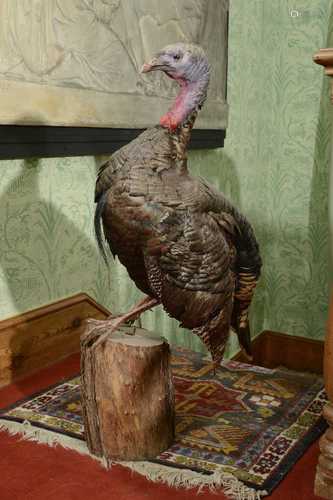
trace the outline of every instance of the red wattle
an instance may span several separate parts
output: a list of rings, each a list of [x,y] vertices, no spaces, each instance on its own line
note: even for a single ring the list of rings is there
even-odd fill
[[[164,115],[163,115],[160,120],[160,125],[173,131],[176,130],[179,125],[179,124],[176,118],[173,114],[169,113],[168,113]]]
[[[183,121],[186,116],[185,104],[185,100],[188,90],[186,86],[183,86],[181,92],[177,97],[172,107],[166,114],[161,117],[160,121],[160,125],[173,131],[179,127]]]

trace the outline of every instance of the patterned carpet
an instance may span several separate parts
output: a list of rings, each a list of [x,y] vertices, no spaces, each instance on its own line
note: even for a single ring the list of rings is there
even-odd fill
[[[322,407],[326,401],[322,379],[316,375],[296,373],[282,369],[270,370],[230,361],[224,362],[214,377],[210,365],[201,354],[178,348],[172,350],[172,363],[176,395],[176,440],[173,446],[156,458],[155,463],[211,474],[216,472],[231,473],[252,488],[271,492],[315,439],[325,430],[325,423],[321,416]],[[43,429],[84,441],[84,430],[82,421],[80,399],[80,378],[77,376],[0,411],[0,424],[6,422],[30,423],[34,428]]]

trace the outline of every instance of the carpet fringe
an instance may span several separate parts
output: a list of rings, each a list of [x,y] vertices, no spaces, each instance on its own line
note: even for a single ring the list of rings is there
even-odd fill
[[[16,436],[20,436],[23,440],[38,442],[36,443],[46,444],[51,447],[58,445],[66,449],[73,450],[83,455],[87,455],[101,463],[102,467],[109,468],[107,461],[104,457],[98,457],[91,454],[85,442],[75,438],[66,435],[55,433],[55,432],[33,426],[29,421],[20,422],[16,422],[3,419],[0,418],[0,431],[6,431],[9,435]]]
[[[153,482],[162,482],[171,487],[191,489],[189,488],[198,488],[198,494],[206,487],[212,492],[218,493],[218,490],[223,489],[223,494],[232,500],[259,500],[268,494],[266,491],[259,491],[247,486],[230,473],[222,472],[218,471],[210,475],[200,473],[186,469],[178,469],[161,464],[157,464],[145,461],[143,462],[117,462],[144,476],[149,480]]]
[[[217,493],[219,489],[223,489],[223,493],[231,500],[258,500],[267,495],[267,491],[258,491],[245,485],[232,474],[218,471],[210,475],[203,474],[186,469],[178,469],[168,466],[147,461],[115,462],[108,463],[106,459],[92,455],[89,450],[85,442],[78,439],[33,426],[29,421],[24,421],[23,423],[0,419],[0,431],[6,431],[9,435],[18,436],[25,440],[33,441],[53,447],[58,445],[66,449],[73,450],[83,455],[87,455],[96,460],[104,467],[108,468],[114,464],[118,464],[128,468],[132,471],[143,475],[147,480],[164,483],[171,487],[187,489],[197,487],[199,493],[205,488]]]

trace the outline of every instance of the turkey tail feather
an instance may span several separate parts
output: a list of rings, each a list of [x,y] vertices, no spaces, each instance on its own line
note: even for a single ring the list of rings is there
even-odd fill
[[[99,199],[97,203],[95,213],[94,220],[94,224],[95,234],[98,246],[104,262],[108,265],[108,261],[103,239],[103,233],[102,229],[101,218],[103,213],[107,198],[107,193],[104,193]]]
[[[253,354],[252,350],[251,337],[249,325],[248,324],[244,327],[240,327],[237,331],[238,340],[243,352],[248,359],[251,360],[253,359]]]

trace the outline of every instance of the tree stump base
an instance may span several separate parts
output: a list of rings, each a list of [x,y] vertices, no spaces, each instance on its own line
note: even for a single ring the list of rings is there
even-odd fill
[[[88,327],[81,338],[81,376],[82,402],[86,441],[90,452],[109,461],[115,460],[120,461],[145,460],[154,458],[171,445],[174,439],[175,418],[174,403],[174,395],[170,364],[170,349],[165,339],[155,336],[142,328],[130,327],[122,327],[117,332],[111,333],[104,343],[95,346],[96,337],[91,340],[91,333],[94,327]]]

